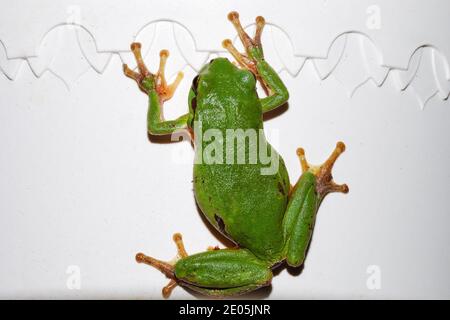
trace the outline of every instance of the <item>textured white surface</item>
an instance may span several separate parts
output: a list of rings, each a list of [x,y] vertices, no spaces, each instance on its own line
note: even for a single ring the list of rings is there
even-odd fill
[[[0,12],[0,98],[0,284],[0,297],[131,298],[160,298],[160,288],[168,281],[156,271],[133,262],[134,253],[143,251],[163,259],[171,259],[176,251],[170,237],[176,231],[182,232],[189,252],[203,251],[207,246],[219,244],[196,211],[191,184],[193,148],[186,142],[167,144],[150,142],[145,134],[146,98],[121,71],[121,62],[133,64],[128,45],[135,39],[142,42],[147,64],[155,70],[159,49],[169,48],[168,74],[173,76],[181,68],[185,73],[185,79],[173,100],[167,103],[166,114],[169,119],[186,111],[187,91],[197,69],[216,55],[226,55],[220,47],[221,40],[236,35],[225,16],[232,9],[239,10],[243,23],[253,30],[253,17],[262,13],[270,24],[263,35],[266,58],[280,73],[291,93],[288,110],[266,122],[266,131],[286,161],[292,180],[296,179],[300,171],[294,151],[300,145],[305,148],[312,162],[321,162],[339,139],[346,142],[348,150],[336,166],[335,180],[348,183],[352,191],[347,195],[331,195],[324,202],[320,210],[313,240],[303,272],[296,277],[284,271],[274,279],[269,298],[432,298],[450,298],[450,235],[447,229],[450,222],[450,205],[446,197],[450,188],[449,103],[447,99],[450,91],[448,58],[450,53],[448,3],[444,1],[289,1],[275,10],[271,1],[225,2],[205,7],[205,1],[158,1],[112,1],[58,1],[18,1]],[[81,271],[81,290],[68,289],[66,270],[74,264]],[[381,288],[373,291],[367,287],[368,266],[377,265],[381,271]],[[190,298],[184,290],[176,289],[173,297]],[[378,9],[380,26],[372,21]]]

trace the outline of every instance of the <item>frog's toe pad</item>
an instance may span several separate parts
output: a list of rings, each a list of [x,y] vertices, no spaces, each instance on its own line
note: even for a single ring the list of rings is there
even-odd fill
[[[177,280],[174,273],[174,266],[178,260],[184,258],[188,256],[183,243],[182,237],[180,233],[176,233],[173,235],[173,239],[177,247],[177,256],[171,262],[167,262],[159,260],[141,253],[136,254],[135,258],[138,263],[144,263],[149,265],[157,269],[164,274],[170,279],[169,283],[162,289],[162,294],[164,298],[168,298],[173,290],[177,285]]]
[[[141,51],[141,43],[135,42],[131,44],[130,48],[134,55],[137,65],[138,72],[131,70],[125,63],[123,66],[123,70],[126,76],[131,78],[137,82],[141,90],[148,94],[151,90],[155,90],[163,101],[169,100],[173,95],[176,89],[183,77],[183,73],[179,72],[176,78],[172,84],[168,85],[165,76],[165,67],[167,59],[169,55],[169,50],[160,50],[160,61],[159,68],[156,74],[150,72],[144,62]]]
[[[341,185],[337,184],[333,181],[332,172],[333,167],[336,161],[339,157],[345,150],[345,144],[339,141],[336,146],[332,153],[329,157],[322,165],[318,166],[314,166],[307,162],[305,155],[305,152],[303,148],[297,148],[297,154],[300,160],[303,173],[304,172],[309,171],[313,173],[316,177],[317,184],[316,188],[318,192],[322,197],[329,193],[334,192],[348,193],[349,189],[345,183]]]

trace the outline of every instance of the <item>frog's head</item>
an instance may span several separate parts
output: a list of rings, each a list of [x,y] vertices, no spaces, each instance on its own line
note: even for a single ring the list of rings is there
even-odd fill
[[[219,74],[224,75],[228,75],[236,69],[239,69],[231,62],[227,58],[221,57],[217,57],[219,58],[214,58],[204,65],[199,72],[198,76],[209,75],[217,75]]]
[[[211,61],[203,66],[196,77],[193,79],[189,96],[189,105],[191,117],[188,122],[191,127],[196,111],[199,96],[206,97],[210,91],[222,91],[222,96],[229,95],[235,97],[244,96],[248,96],[250,92],[256,92],[256,78],[253,73],[246,69],[241,69],[231,62],[226,58],[220,57],[211,60]]]
[[[210,60],[210,63],[205,64],[194,79],[192,85],[194,92],[202,91],[203,87],[208,87],[208,88],[221,86],[229,84],[239,85],[240,88],[248,88],[252,90],[255,88],[256,82],[256,78],[254,74],[248,70],[240,68],[231,62],[226,58],[221,57]]]

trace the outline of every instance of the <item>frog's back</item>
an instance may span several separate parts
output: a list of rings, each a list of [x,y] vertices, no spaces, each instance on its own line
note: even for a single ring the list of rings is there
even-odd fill
[[[283,245],[283,238],[281,225],[287,203],[290,184],[283,160],[279,156],[278,169],[272,175],[261,175],[261,169],[266,168],[271,164],[261,164],[259,148],[265,148],[265,155],[269,146],[264,136],[258,131],[263,128],[262,112],[255,85],[255,77],[248,71],[238,69],[226,59],[220,58],[214,60],[201,71],[197,82],[194,120],[201,124],[202,140],[196,147],[197,159],[202,155],[202,161],[194,165],[194,189],[197,201],[202,211],[211,223],[221,232],[241,246],[249,249],[258,256],[274,261],[278,258]],[[208,129],[215,129],[211,134],[215,136],[220,133],[225,142],[227,135],[227,129],[241,130],[249,134],[243,147],[233,143],[234,158],[227,162],[227,153],[226,142],[222,143],[222,163],[215,158],[215,163],[211,163],[210,158],[204,158],[212,144],[206,139]],[[249,147],[249,135],[253,138],[253,144],[256,148],[256,163],[249,163],[251,147]],[[243,151],[245,155],[245,163],[237,162],[238,151]],[[200,141],[197,136],[195,141]],[[215,151],[220,153],[220,148]]]

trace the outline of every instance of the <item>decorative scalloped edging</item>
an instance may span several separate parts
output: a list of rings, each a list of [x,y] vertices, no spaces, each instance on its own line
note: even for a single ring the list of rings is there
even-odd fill
[[[406,70],[382,65],[383,57],[375,44],[365,34],[357,32],[346,32],[336,37],[329,47],[327,57],[295,56],[290,36],[281,28],[274,24],[268,24],[263,37],[266,58],[278,72],[285,71],[292,77],[298,77],[306,61],[311,60],[318,78],[323,81],[329,78],[333,78],[344,86],[350,98],[360,87],[369,82],[381,88],[390,73],[398,91],[410,91],[416,98],[422,110],[429,100],[437,95],[441,100],[447,100],[450,94],[450,70],[448,61],[438,49],[431,46],[419,46],[411,56]],[[131,51],[115,51],[99,52],[93,35],[82,25],[71,23],[56,25],[45,34],[36,50],[36,56],[10,59],[7,54],[7,49],[0,39],[0,69],[7,79],[14,81],[19,75],[19,71],[22,65],[28,65],[35,77],[40,78],[44,73],[49,72],[62,81],[69,91],[73,83],[91,68],[101,75],[108,67],[113,55],[118,55],[123,62],[133,65]],[[144,59],[161,48],[170,47],[172,54],[176,56],[174,70],[191,68],[197,72],[212,55],[229,56],[223,51],[198,51],[191,32],[179,22],[171,20],[160,20],[146,24],[136,33],[135,40],[143,43]],[[246,28],[253,33],[254,23]],[[239,42],[235,40],[235,44],[239,47]],[[157,41],[158,47],[154,46]]]

